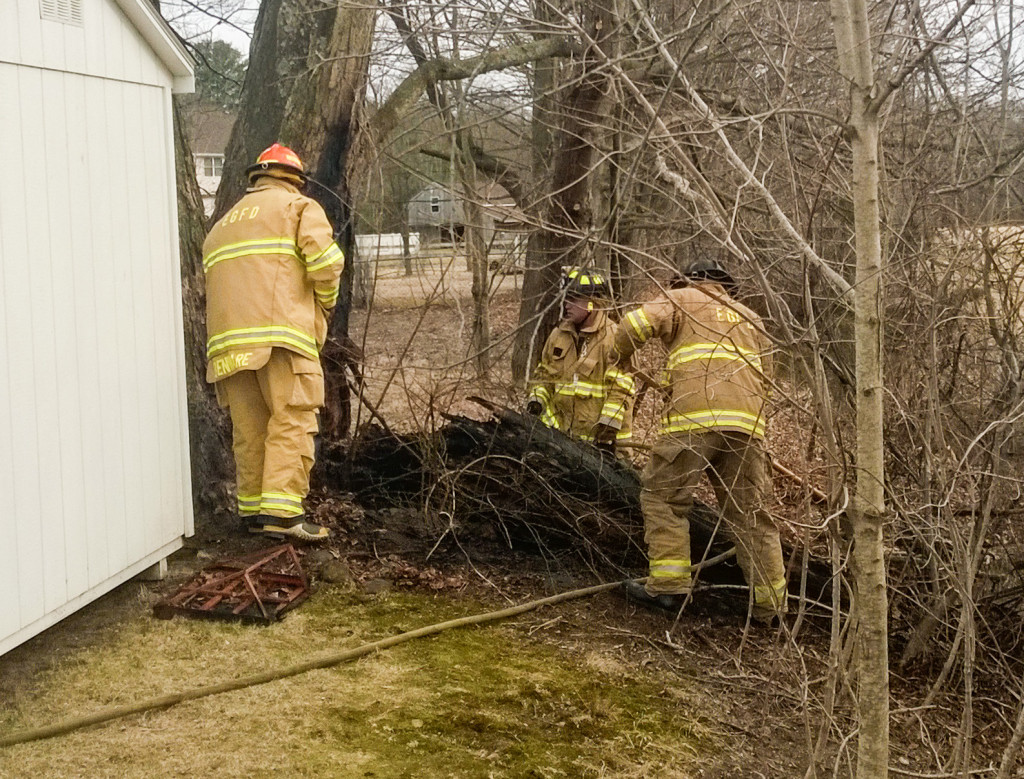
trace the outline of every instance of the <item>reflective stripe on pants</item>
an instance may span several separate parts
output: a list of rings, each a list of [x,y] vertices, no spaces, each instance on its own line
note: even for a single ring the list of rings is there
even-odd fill
[[[316,410],[323,402],[323,373],[304,372],[317,365],[305,359],[295,360],[289,350],[274,348],[267,364],[259,370],[239,372],[220,381],[221,394],[231,414],[239,509],[243,515],[253,513],[255,498],[259,495],[258,512],[278,517],[293,517],[303,514],[303,502],[309,490],[309,474],[314,460],[314,437],[318,429]]]
[[[656,562],[691,560],[688,514],[693,504],[693,493],[702,473],[707,472],[718,501],[727,534],[736,545],[738,562],[760,605],[774,602],[785,593],[785,577],[779,533],[763,506],[771,484],[766,454],[760,440],[743,433],[722,431],[660,437],[653,448],[649,462],[643,473],[641,500],[645,523],[645,535],[652,574],[646,588],[653,594],[684,592],[689,583],[689,574],[653,576]]]

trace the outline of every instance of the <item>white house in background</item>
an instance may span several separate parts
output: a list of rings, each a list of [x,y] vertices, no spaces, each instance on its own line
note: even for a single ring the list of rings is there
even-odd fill
[[[0,27],[0,148],[4,148],[4,174],[0,179],[0,490],[4,500],[0,520],[0,655],[133,576],[157,569],[193,530],[189,463],[171,94],[193,90],[193,63],[183,46],[148,0],[3,0],[4,22]]]
[[[195,164],[197,179],[202,194],[205,214],[209,217],[213,212],[216,193],[221,181],[226,150],[237,115],[217,107],[194,106],[189,108],[184,117]]]

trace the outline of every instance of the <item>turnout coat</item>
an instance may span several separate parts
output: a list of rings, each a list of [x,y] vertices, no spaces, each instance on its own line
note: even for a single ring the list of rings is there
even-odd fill
[[[572,323],[564,320],[552,331],[545,344],[541,360],[532,378],[530,398],[541,402],[543,409],[541,418],[544,423],[586,441],[594,441],[594,426],[600,422],[617,430],[616,443],[631,440],[633,402],[636,388],[634,378],[612,361],[615,324],[604,311],[597,310],[589,324],[577,330]]]
[[[345,257],[333,238],[331,226],[321,206],[287,181],[265,175],[212,227],[202,247],[207,296],[207,380],[215,383],[241,370],[257,370],[267,363],[272,347],[280,347],[319,363],[319,351],[326,339],[328,312],[335,306]]]
[[[671,392],[662,414],[660,432],[664,434],[701,432],[711,430],[744,432],[759,440],[765,437],[765,407],[771,375],[771,344],[756,313],[731,298],[720,284],[702,283],[669,291],[627,314],[614,335],[614,351],[622,360],[630,357],[634,351],[651,338],[659,338],[669,352],[662,382]]]

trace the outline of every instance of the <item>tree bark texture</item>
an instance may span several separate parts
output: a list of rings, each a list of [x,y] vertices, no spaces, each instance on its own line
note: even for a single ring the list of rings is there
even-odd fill
[[[225,153],[225,161],[211,222],[219,218],[240,198],[246,187],[244,171],[263,149],[280,139],[280,129],[291,84],[304,63],[294,56],[295,51],[306,52],[304,42],[308,37],[307,16],[294,0],[266,0],[260,6],[249,51],[248,66],[242,88],[238,113]],[[296,149],[302,157],[301,147]]]
[[[342,277],[338,303],[330,325],[328,341],[324,349],[326,402],[321,419],[321,434],[329,440],[337,440],[348,434],[351,417],[351,395],[348,375],[360,381],[359,354],[348,334],[354,274],[354,238],[352,230],[349,178],[355,165],[351,163],[352,155],[359,155],[355,147],[359,117],[357,107],[361,103],[366,84],[376,15],[376,5],[365,0],[354,0],[332,8],[330,28],[325,29],[325,38],[310,50],[307,62],[308,72],[293,91],[286,113],[284,128],[287,135],[302,138],[313,149],[310,168],[317,183],[308,188],[308,193],[320,201],[335,227],[336,239],[348,258]]]
[[[208,516],[217,506],[221,495],[218,486],[232,477],[232,459],[230,455],[230,433],[227,417],[218,406],[211,386],[205,380],[206,366],[205,289],[202,264],[202,245],[205,235],[203,203],[196,176],[192,153],[186,136],[179,106],[176,100],[174,112],[175,158],[177,186],[177,202],[185,352],[185,373],[188,407],[191,473],[194,508],[196,517]]]
[[[515,383],[524,383],[537,360],[539,350],[547,331],[542,328],[550,318],[544,315],[546,292],[555,288],[558,282],[558,269],[548,263],[543,250],[543,235],[535,229],[530,231],[527,241],[519,316],[520,330],[515,340],[512,356],[512,376]],[[537,62],[533,70],[531,140],[533,180],[546,185],[550,178],[550,157],[546,152],[554,143],[555,90],[557,63],[552,59]],[[533,198],[529,205],[519,201],[526,209],[532,223],[540,224],[542,212],[541,198]],[[539,12],[547,8],[546,4],[540,3]]]
[[[882,340],[883,336],[880,188],[878,152],[879,130],[878,107],[870,102],[875,88],[867,5],[863,0],[833,0],[833,15],[841,72],[851,83],[851,110],[848,131],[851,140],[856,270],[854,293],[857,404],[856,425],[857,478],[852,510],[856,640],[857,705],[859,725],[857,779],[881,779],[888,775],[889,727],[888,640],[888,605],[883,540],[884,497]]]
[[[608,106],[609,85],[606,73],[597,66],[608,57],[603,49],[614,26],[614,13],[601,3],[584,6],[591,42],[577,63],[567,66],[579,72],[573,87],[559,94],[558,106],[564,113],[558,126],[548,194],[541,210],[541,228],[537,240],[530,243],[524,276],[517,337],[513,349],[513,377],[521,382],[532,369],[539,345],[554,326],[560,314],[557,306],[551,305],[556,297],[561,266],[592,263],[593,255],[590,240],[594,219],[591,189],[597,166],[597,140],[602,134]],[[539,145],[537,135],[546,136],[555,105],[542,97],[544,105],[535,105],[534,121],[545,125],[535,133],[534,154],[544,157],[552,145]],[[538,70],[537,79],[551,78],[551,83],[534,84],[534,95],[553,94],[554,80],[552,74]]]
[[[464,236],[466,253],[472,274],[472,286],[473,314],[471,332],[471,347],[474,364],[477,375],[482,377],[486,375],[488,370],[488,351],[490,347],[490,326],[488,268],[488,254],[483,232],[484,227],[483,222],[484,217],[477,191],[474,185],[476,176],[470,160],[462,168],[463,190],[465,197],[463,205],[466,223]]]

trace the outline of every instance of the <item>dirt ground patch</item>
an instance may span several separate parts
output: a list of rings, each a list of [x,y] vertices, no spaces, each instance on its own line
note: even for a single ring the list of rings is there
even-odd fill
[[[477,393],[510,405],[521,402],[523,392],[512,385],[510,368],[512,341],[518,315],[518,275],[496,275],[491,289],[490,326],[492,347],[489,356],[490,371],[486,377],[477,376],[470,342],[472,315],[471,290],[472,278],[460,257],[440,265],[419,266],[416,274],[407,277],[397,269],[382,271],[376,280],[372,306],[353,312],[350,329],[353,338],[365,354],[364,373],[368,398],[396,431],[407,432],[416,429],[431,429],[440,422],[440,413],[480,414],[480,409],[464,399]],[[356,413],[356,425],[368,420],[367,410],[359,407]]]

